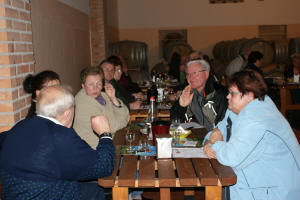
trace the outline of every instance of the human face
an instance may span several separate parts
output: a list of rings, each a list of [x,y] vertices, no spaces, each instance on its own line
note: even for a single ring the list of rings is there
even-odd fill
[[[98,74],[94,75],[88,75],[86,79],[84,84],[82,84],[82,88],[84,88],[87,95],[93,97],[93,98],[97,98],[100,94],[103,86],[102,83],[102,77]]]
[[[120,80],[122,74],[122,70],[120,65],[119,65],[115,67],[114,79],[117,81]]]
[[[113,65],[109,63],[103,63],[101,66],[102,69],[104,73],[104,77],[106,82],[108,82],[114,78],[114,76],[115,70],[114,65]]]
[[[199,92],[203,89],[205,85],[209,75],[209,71],[202,67],[200,63],[193,63],[187,67],[186,73],[186,77],[188,82],[192,89],[197,89],[198,93]]]
[[[237,86],[233,85],[234,86],[229,87],[229,94],[227,95],[228,103],[228,107],[230,110],[236,114],[240,114],[238,113],[246,106],[254,99],[253,94],[252,92],[249,92],[243,95],[242,94],[238,89]]]

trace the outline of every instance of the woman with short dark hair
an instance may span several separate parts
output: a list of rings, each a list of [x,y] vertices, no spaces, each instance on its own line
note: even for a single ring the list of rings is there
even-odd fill
[[[209,158],[215,158],[222,164],[232,167],[237,176],[237,183],[230,187],[230,199],[235,200],[270,199],[274,200],[291,199],[298,199],[300,195],[300,146],[289,124],[276,107],[270,98],[266,95],[267,89],[262,77],[258,72],[251,70],[245,70],[236,73],[232,76],[229,82],[228,109],[223,120],[217,124],[217,127],[206,136],[205,140],[204,151]]]
[[[28,75],[23,82],[23,85],[24,91],[31,94],[31,105],[26,116],[26,118],[37,115],[36,114],[36,99],[39,94],[41,89],[47,86],[52,86],[61,84],[60,83],[60,79],[59,75],[55,72],[50,70],[46,70],[34,75]]]
[[[261,65],[261,61],[264,55],[258,51],[253,51],[249,54],[248,58],[248,62],[245,68],[245,69],[249,69],[254,70],[258,72],[263,76],[263,71],[260,69]]]

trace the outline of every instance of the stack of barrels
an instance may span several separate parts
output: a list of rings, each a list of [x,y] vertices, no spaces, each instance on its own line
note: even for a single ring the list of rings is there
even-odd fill
[[[262,68],[270,66],[275,66],[280,63],[286,62],[293,53],[300,53],[300,38],[291,38],[288,43],[288,40],[278,40],[270,41],[264,40],[260,38],[252,38],[250,39],[243,38],[235,40],[218,42],[213,49],[213,54],[215,61],[215,70],[218,74],[222,76],[227,66],[232,60],[238,56],[243,49],[249,49],[252,51],[257,51],[261,52],[264,56],[262,60]]]

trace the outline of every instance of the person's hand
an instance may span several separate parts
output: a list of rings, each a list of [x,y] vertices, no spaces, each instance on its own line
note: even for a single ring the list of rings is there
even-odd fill
[[[104,116],[92,116],[91,119],[91,124],[93,129],[99,136],[105,132],[111,132],[111,131],[108,119]]]
[[[212,158],[216,159],[216,153],[211,147],[211,140],[210,142],[209,140],[205,142],[203,149],[204,153],[209,157],[207,158]]]
[[[141,92],[137,92],[139,93],[135,93],[131,94],[135,97],[136,100],[144,100],[145,98],[144,94]]]
[[[104,87],[105,88],[105,92],[110,99],[112,99],[116,98],[115,95],[115,89],[110,83],[106,83]]]
[[[139,109],[142,103],[141,101],[136,101],[129,104],[130,109],[134,110]]]
[[[189,105],[192,101],[192,100],[194,93],[191,92],[192,90],[191,86],[189,84],[183,91],[180,97],[179,102],[180,106],[185,107]]]
[[[221,132],[218,128],[215,128],[211,134],[209,138],[209,139],[213,145],[216,141],[223,141],[223,136]]]

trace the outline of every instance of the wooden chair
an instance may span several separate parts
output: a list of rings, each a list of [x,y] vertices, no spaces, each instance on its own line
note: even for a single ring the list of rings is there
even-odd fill
[[[300,89],[300,85],[299,84],[297,85],[290,85],[282,86],[280,89],[280,94],[281,108],[280,110],[283,115],[286,116],[286,112],[289,110],[300,110],[300,104],[293,104],[291,93],[291,90],[296,89]]]

